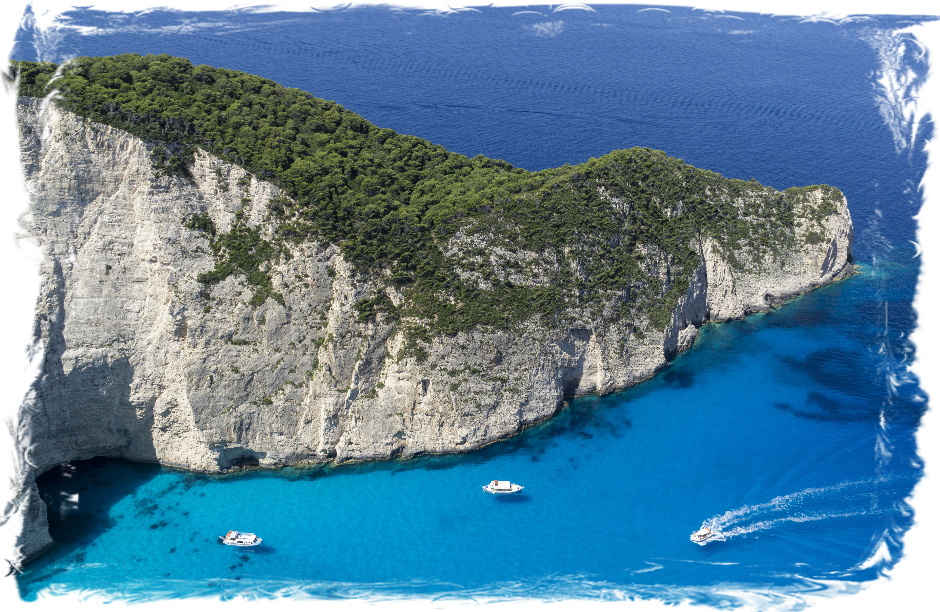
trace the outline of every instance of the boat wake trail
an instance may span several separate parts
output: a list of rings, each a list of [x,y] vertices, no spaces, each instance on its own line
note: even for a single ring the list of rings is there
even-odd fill
[[[919,472],[907,474],[875,477],[866,480],[849,481],[826,487],[805,489],[801,491],[777,497],[766,503],[741,507],[703,521],[702,527],[711,529],[714,535],[709,540],[724,541],[734,536],[768,529],[785,522],[804,522],[838,518],[889,513],[897,511],[912,484],[919,476]]]

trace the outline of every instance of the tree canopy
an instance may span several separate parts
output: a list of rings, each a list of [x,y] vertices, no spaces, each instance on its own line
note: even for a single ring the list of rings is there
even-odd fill
[[[363,319],[379,311],[424,321],[425,332],[452,333],[482,325],[508,328],[537,314],[549,324],[564,324],[573,309],[609,310],[661,328],[701,257],[696,247],[705,236],[714,238],[730,256],[743,246],[773,254],[792,244],[795,201],[806,189],[776,190],[693,167],[662,152],[643,148],[616,151],[582,164],[532,172],[481,155],[470,158],[421,139],[376,126],[338,104],[248,73],[199,65],[179,57],[129,54],[110,57],[81,57],[66,64],[51,85],[60,91],[58,105],[79,115],[126,130],[154,144],[153,163],[160,172],[186,179],[196,146],[281,187],[290,196],[272,203],[277,231],[274,241],[265,240],[241,218],[222,236],[206,218],[189,219],[190,227],[210,234],[217,266],[199,279],[208,284],[242,272],[255,291],[255,303],[282,297],[273,291],[266,263],[285,255],[284,242],[314,239],[337,244],[358,275],[372,279],[380,290],[357,305]],[[58,66],[48,63],[12,62],[22,96],[45,96]],[[487,246],[456,250],[447,246],[459,234]],[[393,286],[402,292],[406,300],[396,309],[381,288]],[[536,253],[538,257],[494,258],[494,245],[512,253]],[[828,188],[823,216],[832,211],[838,190]],[[539,268],[539,281],[512,282],[531,278]]]

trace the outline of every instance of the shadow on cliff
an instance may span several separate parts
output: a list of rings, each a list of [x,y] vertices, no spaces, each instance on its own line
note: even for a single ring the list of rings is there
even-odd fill
[[[31,450],[31,457],[40,469],[78,457],[112,454],[119,448],[122,455],[136,461],[158,461],[152,437],[153,415],[153,399],[143,403],[131,401],[131,386],[136,370],[125,350],[127,342],[119,329],[105,329],[99,344],[109,340],[105,346],[90,348],[66,368],[64,355],[71,341],[66,338],[66,279],[60,259],[52,257],[51,282],[44,283],[44,293],[40,296],[34,327],[34,336],[44,344],[42,371],[31,387],[36,399],[35,408],[23,413],[26,426],[31,432],[36,445]],[[56,440],[69,440],[64,445]]]
[[[140,487],[160,473],[161,467],[156,465],[131,463],[123,460],[97,457],[89,460],[76,461],[52,468],[36,479],[40,496],[46,504],[50,535],[56,543],[51,549],[26,566],[19,580],[21,591],[33,582],[47,582],[50,576],[69,570],[63,568],[48,570],[49,565],[64,559],[79,567],[84,561],[85,553],[75,551],[89,546],[93,548],[95,539],[112,527],[121,516],[110,518],[110,510],[120,500],[129,495],[133,496]],[[138,513],[155,513],[160,508],[153,499],[136,500],[135,507]]]
[[[113,505],[129,495],[134,495],[141,485],[153,479],[160,472],[161,466],[97,457],[83,461],[75,461],[52,469],[35,480],[40,495],[48,507],[49,521],[49,533],[58,545],[86,544],[112,527],[115,522],[107,517]]]

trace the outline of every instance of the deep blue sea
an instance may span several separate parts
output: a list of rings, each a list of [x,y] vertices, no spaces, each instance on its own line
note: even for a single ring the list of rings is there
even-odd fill
[[[842,189],[852,210],[860,274],[797,299],[773,312],[705,328],[696,343],[655,378],[617,395],[577,398],[555,418],[506,441],[463,455],[307,470],[288,468],[214,477],[107,459],[82,460],[47,473],[39,480],[57,547],[26,567],[19,579],[21,596],[87,590],[132,600],[209,595],[305,593],[321,597],[396,596],[650,598],[730,607],[735,598],[715,588],[753,590],[798,598],[835,581],[872,581],[903,556],[904,533],[915,518],[905,499],[922,473],[913,438],[927,400],[907,368],[914,356],[907,336],[916,326],[912,302],[918,271],[914,223],[930,125],[913,134],[879,80],[886,70],[911,70],[916,81],[927,70],[915,45],[890,32],[912,22],[882,17],[839,24],[755,15],[601,6],[592,11],[543,7],[436,13],[375,8],[299,14],[242,12],[117,15],[90,10],[71,12],[56,38],[21,29],[14,57],[28,60],[125,53],[170,53],[200,63],[252,72],[340,103],[378,125],[427,139],[462,153],[500,158],[530,170],[583,161],[616,149],[645,145],[725,175],[778,187],[826,183]],[[231,528],[261,534],[264,546],[249,551],[220,546],[215,538]],[[522,483],[523,493],[502,497],[484,494],[479,487],[496,477]],[[697,547],[688,536],[707,520],[725,539]]]

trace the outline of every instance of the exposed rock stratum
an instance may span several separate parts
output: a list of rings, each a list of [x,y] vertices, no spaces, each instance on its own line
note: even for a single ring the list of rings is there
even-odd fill
[[[702,261],[664,328],[637,334],[632,322],[607,320],[604,313],[578,313],[576,325],[559,329],[528,321],[512,331],[477,330],[432,338],[424,361],[402,352],[404,333],[383,315],[361,322],[353,305],[374,290],[368,282],[358,279],[335,245],[311,243],[290,246],[292,257],[271,268],[274,287],[285,299],[254,306],[243,276],[230,276],[212,288],[208,305],[197,275],[215,266],[207,237],[181,223],[188,214],[208,212],[219,231],[226,231],[240,210],[263,234],[272,232],[267,206],[280,190],[204,152],[197,153],[191,182],[154,173],[150,159],[151,145],[121,130],[92,122],[31,98],[21,98],[18,108],[24,169],[33,201],[24,226],[39,242],[45,256],[34,330],[46,353],[33,404],[21,416],[31,435],[31,472],[24,475],[19,496],[25,523],[19,558],[31,558],[52,544],[34,476],[63,462],[105,455],[213,473],[237,466],[358,461],[466,451],[510,435],[557,412],[567,396],[618,391],[654,375],[673,355],[691,346],[702,323],[742,317],[843,277],[852,270],[852,224],[845,198],[823,222],[824,240],[804,241],[809,222],[795,226],[796,247],[752,273],[736,269],[711,239],[697,245]],[[538,253],[498,253],[493,255],[538,260]],[[458,233],[449,248],[458,249],[466,238]],[[817,204],[822,195],[810,193],[805,206]],[[739,260],[751,257],[746,249],[733,255]]]

